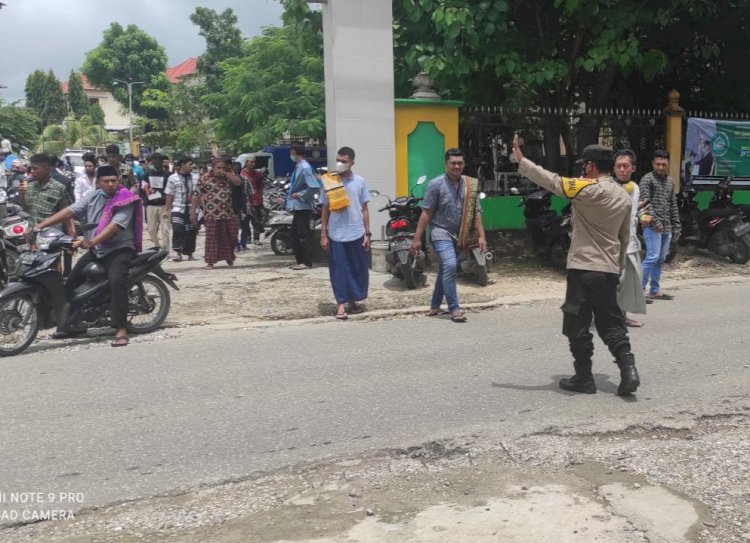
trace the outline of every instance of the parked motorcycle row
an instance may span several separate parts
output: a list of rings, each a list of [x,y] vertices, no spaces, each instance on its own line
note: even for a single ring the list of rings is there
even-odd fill
[[[676,254],[678,246],[692,246],[710,251],[735,263],[744,264],[750,261],[750,205],[739,205],[732,202],[731,177],[718,182],[707,208],[703,210],[699,209],[696,199],[697,191],[688,182],[676,196],[682,227],[682,234],[677,243],[672,245],[665,261],[670,262]],[[571,226],[570,203],[559,214],[551,208],[551,192],[539,188],[523,196],[519,206],[523,206],[526,226],[534,248],[541,261],[559,270],[564,271],[572,233]],[[645,257],[645,245],[639,228],[639,240]],[[520,195],[518,189],[511,189],[513,194]]]

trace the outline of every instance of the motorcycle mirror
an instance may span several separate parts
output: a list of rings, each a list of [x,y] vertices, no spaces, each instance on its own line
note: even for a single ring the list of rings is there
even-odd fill
[[[375,190],[369,190],[369,192],[370,196],[375,197],[379,197],[380,195],[379,191]]]
[[[480,201],[481,199],[485,199],[486,198],[486,194],[485,192],[481,192],[480,191],[479,196]]]
[[[417,179],[416,184],[419,185],[424,184],[427,179],[428,178],[424,175],[422,176],[421,176]]]
[[[518,188],[517,187],[514,187],[510,188],[510,193],[513,195],[520,195],[520,192]]]

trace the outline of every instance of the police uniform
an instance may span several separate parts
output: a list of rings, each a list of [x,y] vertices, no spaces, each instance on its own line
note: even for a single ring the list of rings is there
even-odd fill
[[[576,375],[570,379],[562,379],[560,388],[579,392],[594,393],[596,389],[592,375],[593,337],[589,330],[593,318],[599,335],[615,357],[623,379],[617,394],[627,394],[635,391],[639,383],[624,319],[617,302],[617,290],[620,272],[626,262],[630,231],[631,196],[608,174],[596,179],[565,178],[546,170],[524,158],[517,170],[536,184],[570,200],[572,211],[572,239],[567,258],[567,288],[563,311],[563,334],[568,338]],[[611,160],[611,150],[599,145],[590,145],[583,150],[581,161]]]

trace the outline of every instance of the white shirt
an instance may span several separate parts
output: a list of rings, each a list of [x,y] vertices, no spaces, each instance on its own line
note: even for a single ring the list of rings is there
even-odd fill
[[[96,182],[96,176],[91,181],[85,172],[76,177],[74,188],[74,197],[76,202],[81,199],[87,194],[91,191],[97,189]]]

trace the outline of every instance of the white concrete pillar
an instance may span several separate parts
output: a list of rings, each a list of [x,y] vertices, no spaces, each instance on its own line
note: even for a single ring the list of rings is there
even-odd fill
[[[395,137],[394,74],[392,20],[392,0],[328,0],[323,6],[324,48],[325,52],[326,121],[329,168],[335,167],[335,151],[342,146],[352,147],[356,154],[355,171],[366,179],[368,187],[393,197],[396,191],[395,170]],[[369,204],[373,239],[380,239],[382,226],[386,223],[387,213],[377,213],[377,208],[385,204],[385,199],[379,198]]]

